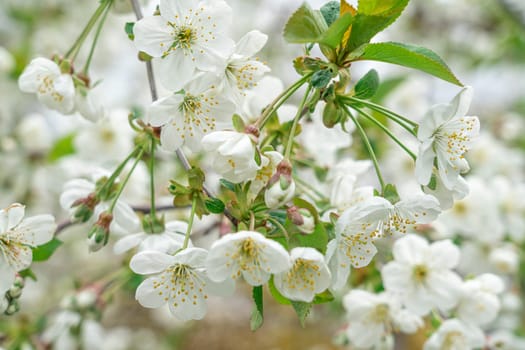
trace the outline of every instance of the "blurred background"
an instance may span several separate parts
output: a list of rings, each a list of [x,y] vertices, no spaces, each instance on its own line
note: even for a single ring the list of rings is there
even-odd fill
[[[57,202],[63,185],[69,179],[86,174],[99,166],[112,167],[128,153],[134,137],[127,123],[127,113],[134,108],[142,109],[151,102],[143,64],[137,60],[137,52],[124,30],[125,23],[136,20],[126,1],[118,1],[104,28],[92,64],[91,81],[101,81],[93,90],[94,97],[104,108],[104,121],[92,125],[77,115],[64,116],[40,106],[34,95],[19,92],[16,79],[32,58],[65,53],[81,31],[97,4],[96,0],[2,0],[0,6],[0,208],[17,201],[26,204],[29,214],[52,212],[60,221],[68,217]],[[523,187],[525,156],[525,0],[412,0],[399,20],[373,41],[396,41],[425,46],[439,54],[464,84],[473,86],[475,94],[469,115],[478,115],[482,124],[482,136],[471,155],[472,174],[486,181],[502,175],[512,186]],[[262,328],[253,334],[248,328],[252,308],[251,291],[240,282],[234,297],[210,300],[210,309],[204,321],[183,324],[176,321],[167,310],[145,310],[134,301],[133,282],[113,291],[101,319],[104,328],[102,349],[302,349],[315,350],[344,348],[338,340],[345,324],[344,313],[339,301],[314,308],[304,330],[291,307],[277,304],[267,297],[265,308],[266,319]],[[32,333],[39,318],[53,315],[63,302],[64,295],[100,279],[123,262],[107,249],[93,255],[88,253],[84,240],[86,227],[74,226],[60,234],[64,245],[50,261],[35,265],[38,283],[27,283],[21,303],[21,313],[11,318],[0,316],[0,340],[13,326]],[[302,46],[285,44],[281,35],[284,24],[302,0],[266,0],[262,1],[228,0],[234,11],[233,38],[237,40],[248,31],[257,29],[269,35],[268,43],[259,56],[272,68],[271,75],[279,77],[287,86],[298,76],[291,64],[293,58],[302,54]],[[432,104],[449,101],[459,91],[457,87],[411,70],[387,65],[365,63],[352,69],[356,80],[371,68],[376,68],[388,88],[381,102],[402,115],[419,120]],[[147,182],[144,169],[140,169],[126,197],[136,205],[147,203]],[[171,156],[165,155],[166,162],[159,174],[159,193],[166,195],[166,181],[182,171]],[[399,349],[417,349],[424,334],[397,340]],[[196,244],[208,245],[215,237],[213,232],[200,236]],[[523,242],[518,242],[515,246],[519,260],[523,264]],[[205,232],[211,221],[202,220],[196,229]],[[144,2],[146,14],[152,13],[156,3]],[[518,261],[518,287],[525,279]],[[311,0],[311,6],[318,9],[325,1]],[[523,324],[518,315],[514,324],[523,331]],[[525,217],[525,212],[519,207],[516,215]],[[185,212],[170,214],[183,219]],[[393,168],[402,166],[398,163],[389,165]]]

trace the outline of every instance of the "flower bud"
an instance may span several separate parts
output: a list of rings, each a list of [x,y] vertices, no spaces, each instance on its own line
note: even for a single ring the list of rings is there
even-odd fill
[[[94,252],[99,250],[108,243],[109,235],[109,227],[113,219],[113,215],[108,212],[104,212],[99,215],[98,220],[92,228],[88,236],[88,246],[90,252]]]
[[[9,315],[13,315],[19,311],[19,305],[17,301],[16,300],[12,300],[9,304],[9,305],[5,311],[5,314],[11,316]]]
[[[81,309],[87,309],[92,307],[95,306],[97,301],[98,297],[96,290],[89,288],[80,291],[76,294],[75,298],[76,306],[80,308]]]
[[[281,175],[278,182],[276,182],[267,189],[264,196],[267,207],[271,209],[277,208],[281,206],[290,201],[293,197],[295,193],[295,182],[286,178],[287,176]]]
[[[22,291],[24,289],[15,285],[14,285],[8,290],[7,294],[8,294],[10,298],[15,299],[19,298],[22,294]]]
[[[3,296],[1,297],[0,298],[0,314],[5,312],[9,305],[9,303],[7,299]]]
[[[90,193],[87,197],[81,198],[75,201],[71,206],[72,208],[77,207],[73,215],[73,221],[82,223],[87,221],[93,216],[95,206],[98,204],[99,200],[94,193]]]
[[[310,234],[314,232],[315,228],[315,220],[312,214],[306,209],[303,208],[299,209],[300,216],[301,215],[303,220],[303,224],[298,226],[298,229],[304,234]]]

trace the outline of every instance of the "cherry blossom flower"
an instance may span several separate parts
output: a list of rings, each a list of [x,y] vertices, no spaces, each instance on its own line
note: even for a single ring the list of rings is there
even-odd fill
[[[254,178],[260,167],[255,160],[255,155],[256,149],[254,144],[248,134],[240,133],[233,131],[215,131],[203,137],[202,142],[203,149],[209,153],[213,160],[213,167],[223,178],[234,183],[240,183]]]
[[[323,255],[313,248],[303,247],[293,248],[290,253],[292,264],[290,269],[274,275],[274,284],[278,291],[284,296],[291,300],[310,302],[314,299],[315,295],[324,291],[329,287],[331,280],[330,272],[324,260]]]
[[[416,175],[419,183],[423,185],[429,184],[435,159],[437,163],[439,177],[447,189],[453,189],[458,180],[458,176],[470,168],[464,156],[470,147],[473,139],[479,135],[479,121],[477,117],[465,116],[469,107],[472,96],[472,88],[466,87],[458,94],[450,104],[446,104],[434,106],[427,114],[419,126],[417,136],[420,141],[419,154],[416,160]]]
[[[203,136],[217,129],[223,129],[231,124],[231,117],[235,110],[234,104],[220,95],[215,85],[215,77],[209,74],[201,74],[185,86],[184,90],[170,95],[154,102],[147,111],[147,120],[152,126],[162,126],[160,138],[162,147],[169,151],[175,151],[185,144],[193,151],[200,151]]]
[[[462,288],[462,295],[457,308],[457,317],[466,323],[480,326],[485,325],[493,321],[496,317],[500,309],[500,301],[497,295],[503,292],[504,288],[503,281],[498,276],[486,273],[470,280],[464,282]]]
[[[50,215],[40,215],[29,217],[24,219],[25,211],[25,206],[15,203],[4,209],[0,210],[0,294],[8,290],[15,280],[15,273],[29,267],[32,261],[32,248],[46,243],[52,239],[56,228],[54,217]]]
[[[261,154],[261,165],[250,185],[250,193],[256,195],[268,184],[271,178],[276,171],[278,165],[284,158],[282,154],[278,152],[274,151],[266,151]]]
[[[248,284],[255,286],[261,285],[267,282],[272,274],[280,273],[291,268],[290,256],[286,250],[278,243],[272,240],[265,238],[262,234],[252,231],[238,231],[240,232],[225,235],[211,246],[206,265],[209,278],[214,281],[218,282],[230,279],[234,280],[242,275]]]
[[[20,76],[18,82],[20,90],[24,92],[36,93],[39,101],[51,109],[56,110],[64,114],[69,114],[73,112],[75,101],[75,86],[71,75],[62,73],[59,66],[54,62],[45,58],[39,57],[32,60]]]
[[[374,294],[363,290],[354,289],[344,296],[343,301],[343,305],[347,313],[347,317],[349,324],[346,333],[351,343],[360,348],[369,348],[380,342],[382,338],[389,335],[392,330],[400,330],[405,333],[414,333],[424,325],[423,320],[419,317],[402,308],[400,303],[391,295],[387,293]]]
[[[206,315],[208,294],[212,293],[219,294],[227,294],[233,291],[233,284],[230,280],[223,283],[214,283],[206,276],[205,265],[207,251],[201,248],[188,248],[173,256],[155,251],[144,251],[137,254],[130,260],[130,267],[135,273],[146,275],[155,274],[142,282],[136,290],[136,298],[141,305],[148,308],[158,308],[168,303],[170,311],[174,316],[183,321],[202,319]]]
[[[456,319],[449,319],[442,323],[438,330],[430,337],[424,345],[423,350],[463,349],[473,349],[482,348],[485,342],[485,338],[483,332],[478,328],[474,326],[466,324]]]
[[[400,299],[407,309],[419,315],[424,315],[435,307],[445,311],[450,309],[456,305],[461,294],[461,278],[451,269],[457,266],[460,256],[459,249],[449,240],[438,241],[429,245],[424,238],[410,234],[397,240],[393,247],[394,260],[386,264],[381,271],[384,284],[386,290],[398,295]]]
[[[145,17],[136,23],[133,29],[135,38],[134,42],[137,48],[158,59],[161,81],[163,85],[169,89],[177,91],[194,78],[197,69],[203,71],[211,71],[222,70],[226,64],[225,60],[230,54],[234,45],[233,40],[227,37],[224,33],[231,24],[232,16],[231,8],[223,0],[211,1],[188,0],[184,1],[160,0],[160,16],[151,16]]]
[[[227,60],[226,67],[224,73],[223,88],[225,92],[231,95],[233,101],[239,105],[242,101],[242,97],[246,96],[246,91],[251,89],[256,86],[258,81],[262,78],[264,74],[270,71],[270,68],[258,60],[252,57],[263,48],[267,40],[267,35],[257,30],[253,30],[244,35],[235,45],[233,52]]]

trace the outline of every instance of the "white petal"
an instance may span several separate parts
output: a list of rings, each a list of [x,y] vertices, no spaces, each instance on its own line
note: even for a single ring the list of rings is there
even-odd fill
[[[449,240],[442,240],[432,244],[427,254],[429,254],[427,257],[430,265],[435,268],[447,269],[451,269],[456,267],[459,262],[460,254],[459,248]]]
[[[180,94],[172,94],[154,102],[147,110],[147,122],[154,126],[162,126],[166,124],[173,118],[179,115],[178,111],[183,100],[183,96]]]
[[[25,214],[25,206],[19,203],[15,203],[0,211],[0,227],[3,233],[4,232],[13,228],[19,224],[22,220]]]
[[[16,271],[6,262],[3,256],[4,255],[0,255],[0,294],[3,299],[4,297],[4,292],[8,290],[12,285],[14,283]]]
[[[170,151],[175,151],[179,149],[184,143],[184,137],[183,139],[184,134],[178,131],[177,132],[177,127],[172,124],[168,124],[162,128],[160,138],[161,145],[165,150]]]
[[[465,86],[459,94],[452,100],[451,105],[453,113],[451,118],[464,117],[468,111],[473,95],[473,88],[469,86]]]
[[[427,185],[430,181],[434,164],[435,153],[432,148],[432,140],[427,140],[422,143],[419,148],[419,153],[415,163],[415,173],[418,183],[423,185]]]
[[[60,75],[60,69],[56,63],[46,58],[40,57],[33,59],[30,63],[24,70],[19,78],[18,83],[20,90],[26,92],[36,92],[40,86],[42,79],[47,76],[53,77]]]
[[[253,30],[244,35],[238,42],[235,47],[234,53],[243,56],[247,57],[251,57],[261,50],[267,42],[268,36],[265,34],[257,30]]]
[[[185,54],[182,49],[178,49],[164,58],[157,59],[159,70],[160,80],[163,86],[173,91],[177,91],[181,89],[193,79],[195,78],[196,69],[195,71],[196,63],[192,59],[192,55]]]
[[[187,248],[174,256],[174,261],[177,263],[188,265],[194,268],[203,268],[205,265],[205,263],[208,253],[205,249],[199,248]]]
[[[164,270],[168,267],[173,264],[174,260],[173,256],[158,252],[154,251],[144,251],[134,255],[130,262],[130,267],[135,273],[142,274],[147,274],[158,273]]]
[[[428,249],[428,242],[424,238],[414,235],[408,235],[401,238],[396,241],[393,247],[393,255],[395,260],[402,263],[409,264],[416,264],[422,262],[426,253]]]
[[[135,23],[133,28],[134,38],[134,43],[137,49],[144,52],[153,57],[161,57],[170,47],[173,41],[173,38],[170,32],[170,28],[167,24],[167,22],[162,16],[148,16]]]
[[[121,254],[137,246],[146,238],[146,234],[141,232],[141,233],[130,234],[125,236],[117,241],[114,246],[113,250],[115,254]]]
[[[55,220],[53,216],[49,215],[39,215],[27,218],[20,223],[16,228],[16,232],[19,236],[19,242],[34,247],[41,245],[48,242],[53,238],[56,228]]]
[[[150,277],[143,281],[138,287],[136,291],[135,297],[142,306],[149,308],[158,308],[166,303],[165,297],[167,296],[164,290],[160,290],[160,288],[155,288],[154,283],[158,281],[158,277]]]

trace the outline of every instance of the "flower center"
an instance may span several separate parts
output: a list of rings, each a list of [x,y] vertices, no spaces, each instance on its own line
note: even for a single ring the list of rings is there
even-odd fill
[[[461,332],[457,331],[451,331],[453,332],[448,332],[444,339],[441,349],[446,350],[461,349],[465,349],[469,348],[464,335]]]
[[[315,276],[320,277],[319,266],[312,261],[300,258],[296,259],[292,268],[287,274],[288,287],[291,289],[308,290],[314,291],[315,287]]]
[[[419,283],[423,283],[426,279],[428,275],[428,268],[424,265],[416,265],[413,269],[413,277],[415,281]]]
[[[389,307],[387,304],[381,303],[376,306],[370,314],[368,318],[371,322],[376,323],[382,323],[388,321],[389,315]]]

